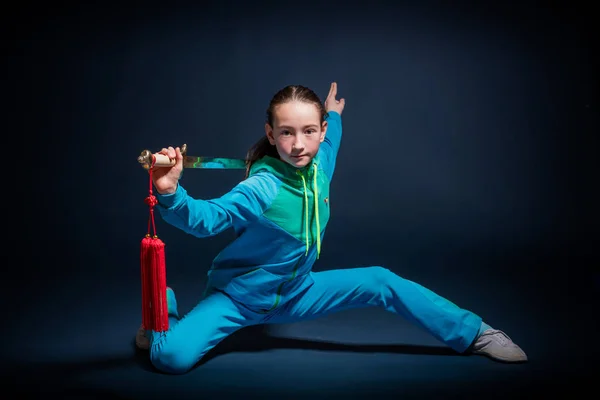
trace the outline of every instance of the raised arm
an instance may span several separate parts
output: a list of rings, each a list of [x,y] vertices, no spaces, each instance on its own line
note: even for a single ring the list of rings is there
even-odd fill
[[[342,124],[341,115],[345,106],[345,98],[336,99],[337,93],[337,83],[333,82],[330,87],[330,91],[325,101],[325,108],[328,114],[327,120],[327,128],[324,140],[321,144],[320,153],[322,162],[329,179],[331,180],[334,172],[338,152],[340,147],[342,135]]]

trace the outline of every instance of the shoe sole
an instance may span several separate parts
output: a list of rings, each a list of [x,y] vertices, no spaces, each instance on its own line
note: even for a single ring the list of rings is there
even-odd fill
[[[528,362],[528,358],[515,360],[513,359],[508,358],[504,358],[497,356],[493,356],[488,353],[482,352],[473,351],[473,354],[480,355],[487,357],[495,361],[498,361],[504,363],[513,364],[524,363]]]

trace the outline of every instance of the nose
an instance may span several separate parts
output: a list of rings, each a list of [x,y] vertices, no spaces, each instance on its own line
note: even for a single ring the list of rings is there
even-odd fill
[[[304,145],[302,141],[300,136],[296,136],[296,138],[292,146],[292,149],[298,152],[300,152],[304,149]]]

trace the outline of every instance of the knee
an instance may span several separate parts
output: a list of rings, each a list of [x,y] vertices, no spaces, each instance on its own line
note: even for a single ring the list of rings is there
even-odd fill
[[[153,366],[160,371],[169,374],[184,374],[190,371],[197,362],[189,356],[190,352],[181,351],[176,349],[172,346],[162,346],[160,345],[152,346],[150,354],[150,359]]]

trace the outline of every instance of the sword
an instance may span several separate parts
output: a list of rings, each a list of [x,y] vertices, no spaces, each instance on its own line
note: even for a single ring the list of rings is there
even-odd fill
[[[187,145],[183,144],[181,148],[181,152],[183,156],[183,168],[204,169],[246,169],[246,159],[232,158],[209,157],[203,156],[187,156]],[[148,150],[143,150],[137,159],[138,161],[144,169],[148,170],[152,167],[156,168],[165,167],[170,167],[176,164],[176,160],[162,154],[153,153]]]

